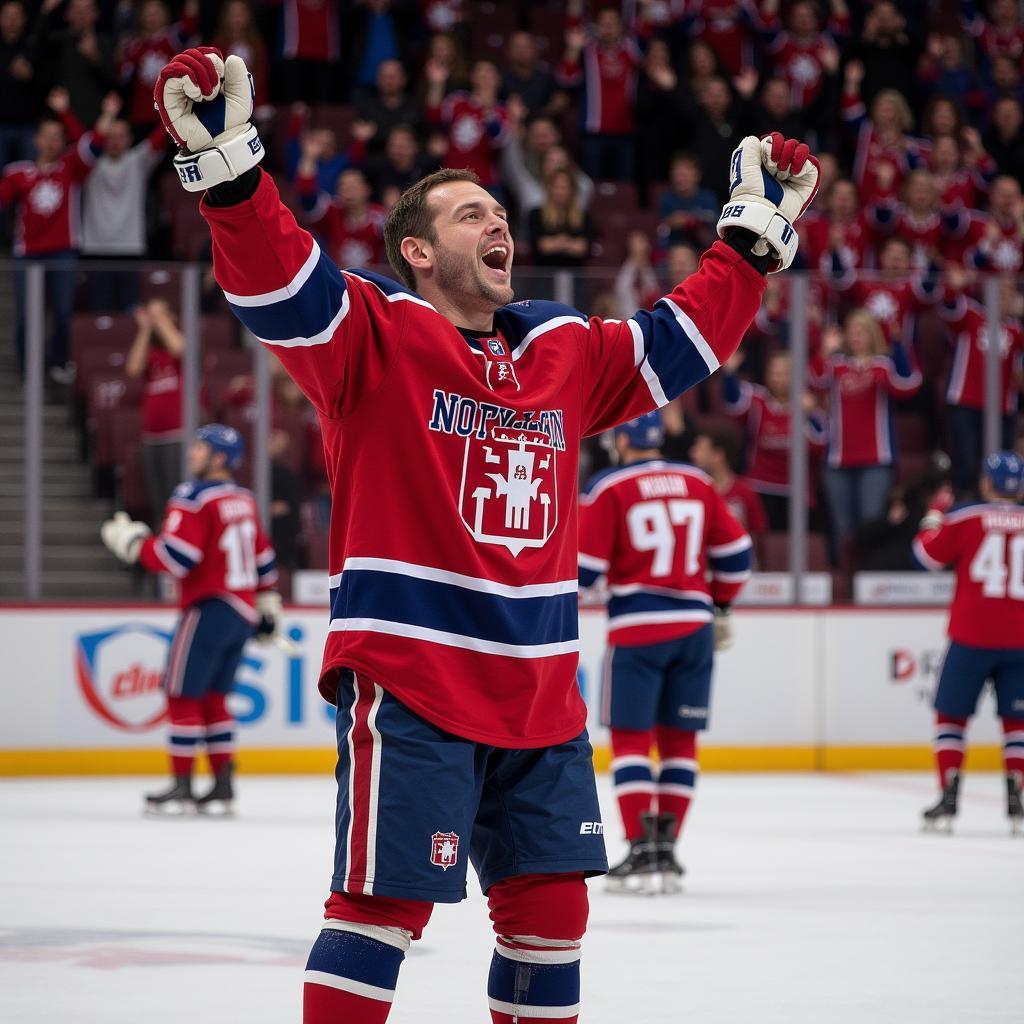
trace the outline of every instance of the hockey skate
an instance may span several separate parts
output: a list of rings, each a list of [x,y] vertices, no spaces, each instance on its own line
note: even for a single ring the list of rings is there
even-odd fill
[[[231,816],[233,812],[233,764],[229,763],[217,771],[212,788],[206,793],[196,799],[196,808],[200,813],[218,816]]]
[[[942,792],[940,799],[936,804],[923,812],[923,828],[928,831],[945,831],[951,833],[953,820],[957,813],[958,795],[960,780],[959,773],[954,772],[950,776],[949,780]]]
[[[1006,775],[1007,797],[1007,814],[1010,820],[1011,834],[1015,836],[1024,834],[1024,801],[1022,801],[1022,785],[1020,775],[1015,773]]]
[[[676,817],[671,812],[658,813],[655,825],[656,845],[656,869],[660,876],[662,892],[666,894],[676,894],[682,891],[681,879],[685,873],[685,868],[676,860],[675,853],[676,829]]]
[[[148,815],[183,815],[193,813],[197,807],[192,789],[192,775],[176,775],[170,789],[157,793],[145,794],[144,813]]]
[[[658,873],[655,837],[655,815],[646,814],[642,816],[644,833],[642,837],[630,841],[630,849],[624,860],[610,869],[607,876],[607,892],[618,893],[644,895],[654,895],[657,890]]]

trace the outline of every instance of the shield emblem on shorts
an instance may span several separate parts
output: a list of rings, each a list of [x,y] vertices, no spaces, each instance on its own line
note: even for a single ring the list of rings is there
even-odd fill
[[[556,451],[545,432],[516,430],[494,427],[485,442],[474,436],[467,438],[460,492],[460,512],[466,526],[477,542],[503,545],[515,556],[525,548],[541,548],[554,531],[557,521],[556,482]]]
[[[459,836],[453,832],[435,832],[432,837],[431,858],[431,864],[440,867],[445,871],[456,864],[458,854]]]

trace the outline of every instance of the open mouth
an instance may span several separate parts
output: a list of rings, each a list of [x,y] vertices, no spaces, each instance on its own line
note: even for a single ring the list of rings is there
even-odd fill
[[[481,259],[485,266],[497,276],[504,280],[509,277],[508,266],[511,254],[509,247],[503,244],[494,244],[482,253]]]

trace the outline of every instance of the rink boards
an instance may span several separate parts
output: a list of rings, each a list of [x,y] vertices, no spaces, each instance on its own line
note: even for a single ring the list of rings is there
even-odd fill
[[[710,729],[703,741],[702,766],[714,770],[867,770],[922,769],[930,766],[931,696],[945,647],[945,610],[887,608],[883,610],[823,609],[740,609],[735,612],[737,645],[718,657]],[[163,607],[49,607],[0,609],[4,684],[0,689],[0,774],[76,774],[165,773],[161,672],[176,614]],[[250,643],[239,673],[233,703],[240,722],[239,769],[249,772],[325,772],[334,766],[333,710],[317,695],[316,679],[328,619],[322,609],[295,608],[286,611],[284,627],[299,649],[295,655]],[[605,618],[600,608],[581,611],[580,686],[588,705],[598,768],[608,767],[607,733],[599,721]],[[993,770],[1000,767],[999,732],[990,695],[986,695],[970,733],[970,767]]]

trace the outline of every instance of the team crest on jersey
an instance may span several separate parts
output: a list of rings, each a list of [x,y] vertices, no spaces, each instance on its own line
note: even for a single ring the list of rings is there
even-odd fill
[[[505,355],[504,349],[500,340],[496,338],[488,339],[488,347],[493,354],[500,357]]]
[[[545,434],[538,431],[511,431],[495,426],[486,442],[467,438],[460,492],[460,512],[464,523],[477,542],[504,545],[514,556],[524,549],[542,547],[550,536],[557,522],[556,471],[556,451]]]
[[[435,832],[432,837],[431,856],[430,860],[433,865],[440,867],[445,871],[457,863],[459,840],[458,834],[452,832]]]
[[[566,451],[563,416],[560,410],[523,412],[436,389],[429,429],[465,438],[459,496],[460,517],[476,542],[503,545],[515,556],[525,549],[542,547],[554,531],[558,521],[556,468],[558,453]]]

